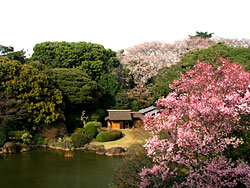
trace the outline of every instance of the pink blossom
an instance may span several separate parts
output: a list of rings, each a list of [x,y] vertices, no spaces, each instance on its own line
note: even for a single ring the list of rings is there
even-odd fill
[[[244,125],[239,125],[240,118],[242,114],[249,114],[250,102],[250,73],[244,71],[242,67],[236,63],[230,63],[229,60],[221,59],[218,65],[214,65],[200,62],[195,66],[195,70],[191,71],[186,74],[182,74],[180,79],[174,82],[171,87],[175,90],[165,98],[159,99],[157,103],[160,113],[153,116],[150,115],[145,117],[145,128],[152,133],[152,137],[148,139],[144,147],[148,150],[148,156],[152,158],[155,165],[153,169],[147,169],[141,178],[141,182],[140,187],[157,186],[157,181],[151,181],[158,176],[164,182],[169,176],[178,175],[176,170],[169,167],[174,163],[179,165],[189,171],[186,181],[182,184],[175,183],[176,187],[188,186],[193,187],[221,187],[226,186],[231,187],[240,182],[249,187],[249,168],[248,164],[239,162],[233,165],[231,161],[222,156],[222,152],[230,146],[236,148],[243,143],[243,139],[232,136],[234,131],[245,129]],[[160,173],[165,175],[161,177]],[[161,136],[163,132],[166,133]]]
[[[190,51],[195,51],[207,48],[218,42],[225,42],[226,45],[231,46],[241,46],[246,48],[250,46],[250,40],[243,39],[241,40],[231,39],[217,38],[213,39],[194,37],[196,38],[188,38],[183,40],[177,41],[172,44],[157,41],[147,42],[130,47],[126,49],[125,54],[120,54],[118,51],[117,56],[119,60],[120,58],[121,63],[130,70],[130,73],[134,76],[135,82],[137,86],[142,87],[146,83],[148,79],[156,75],[162,67],[169,67],[173,64],[179,62],[181,57],[185,54]]]

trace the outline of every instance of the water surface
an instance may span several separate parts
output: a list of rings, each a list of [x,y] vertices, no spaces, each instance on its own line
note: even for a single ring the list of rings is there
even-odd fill
[[[64,151],[48,149],[38,149],[28,152],[9,155],[5,156],[0,154],[0,187],[7,188],[78,188],[108,188],[114,169],[121,159],[121,157],[109,157],[101,155],[97,155],[93,152],[89,151],[74,151],[74,158],[64,158]]]

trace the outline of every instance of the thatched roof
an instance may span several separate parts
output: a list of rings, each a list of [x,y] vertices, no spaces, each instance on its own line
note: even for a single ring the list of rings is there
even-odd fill
[[[132,120],[131,114],[131,110],[107,110],[108,112],[108,116],[104,119],[106,120],[110,120],[114,121],[118,120],[122,121],[127,120]]]

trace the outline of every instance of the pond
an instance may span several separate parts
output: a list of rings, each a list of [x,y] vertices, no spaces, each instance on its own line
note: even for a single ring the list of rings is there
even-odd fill
[[[74,158],[64,158],[65,151],[54,150],[50,149],[37,149],[29,152],[14,154],[5,156],[0,154],[0,187],[11,188],[108,188],[111,181],[114,169],[121,159],[121,157],[109,157],[101,155],[97,155],[93,152],[89,151],[74,151]]]

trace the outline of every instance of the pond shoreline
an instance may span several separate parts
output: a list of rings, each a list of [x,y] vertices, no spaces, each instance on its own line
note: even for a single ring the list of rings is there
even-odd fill
[[[31,144],[29,145],[23,145],[15,143],[15,141],[9,141],[9,147],[11,144],[14,148],[17,147],[16,152],[5,152],[6,148],[7,141],[5,144],[1,149],[0,147],[0,155],[5,153],[9,153],[26,152],[35,148],[49,148],[57,150],[69,151],[78,150],[86,150],[93,151],[98,155],[115,156],[124,155],[128,155],[127,151],[132,145],[137,144],[141,144],[145,143],[145,139],[148,137],[145,131],[141,129],[137,128],[135,129],[125,129],[121,130],[124,136],[118,140],[106,142],[98,142],[95,140],[93,140],[82,147],[75,148],[68,140],[64,140],[62,137],[56,138],[47,138],[45,141]],[[13,151],[10,148],[9,151]]]
[[[24,146],[13,143],[17,149],[13,152],[8,152],[8,149],[3,147],[1,148],[0,149],[0,155],[3,154],[10,154],[17,153],[28,152],[34,149],[41,148],[48,148],[56,150],[69,151],[79,150],[94,151],[97,155],[116,156],[120,156],[127,155],[126,149],[125,149],[121,147],[113,147],[107,150],[105,149],[103,145],[98,145],[100,146],[86,144],[84,147],[76,148],[64,148],[59,146],[45,145],[36,145]]]

